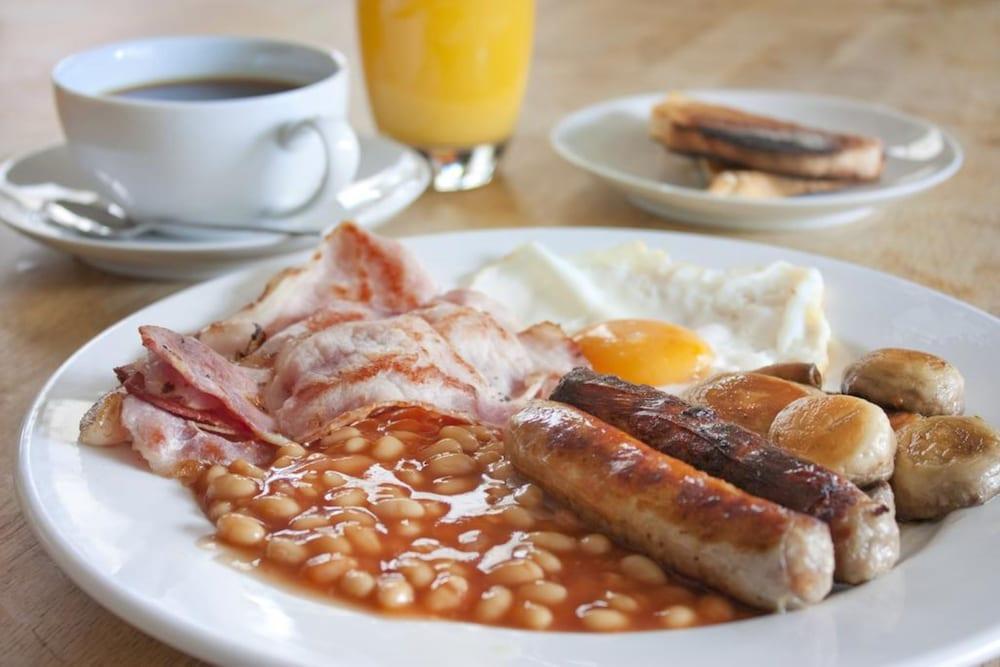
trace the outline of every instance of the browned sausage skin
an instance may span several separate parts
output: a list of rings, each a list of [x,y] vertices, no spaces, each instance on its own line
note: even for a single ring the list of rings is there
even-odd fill
[[[837,581],[860,584],[889,570],[899,558],[899,529],[887,508],[871,499],[845,478],[820,466],[798,458],[771,444],[755,433],[723,421],[710,409],[693,406],[676,397],[647,386],[633,385],[612,376],[603,376],[579,367],[563,377],[550,398],[575,406],[593,414],[662,452],[675,457],[711,475],[725,480],[751,494],[818,518],[829,524],[835,547]]]
[[[752,496],[685,463],[654,450],[625,433],[571,406],[538,400],[511,417],[505,438],[507,454],[516,467],[557,499],[571,508],[586,522],[681,573],[704,582],[751,605],[771,610],[799,607],[822,600],[832,587],[833,549],[827,526],[815,519]]]

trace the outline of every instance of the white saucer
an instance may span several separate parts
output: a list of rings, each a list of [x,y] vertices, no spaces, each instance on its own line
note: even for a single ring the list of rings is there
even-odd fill
[[[745,230],[789,230],[821,227],[853,222],[871,213],[876,205],[923,191],[951,177],[962,164],[962,151],[957,141],[935,125],[876,104],[826,96],[788,92],[753,90],[691,90],[684,93],[695,99],[735,107],[824,129],[880,137],[887,147],[886,168],[880,182],[850,187],[842,191],[778,199],[758,199],[717,196],[704,191],[692,159],[670,153],[648,136],[650,109],[666,97],[665,91],[607,101],[570,114],[558,123],[549,137],[555,150],[569,162],[594,174],[621,190],[632,203],[661,217],[698,225]]]
[[[138,277],[172,280],[200,280],[220,274],[249,262],[314,246],[318,239],[265,233],[230,233],[187,238],[172,237],[153,233],[126,240],[105,240],[86,237],[45,223],[37,211],[43,201],[59,198],[86,199],[93,189],[92,179],[75,165],[64,143],[17,157],[0,164],[0,222],[39,242],[75,256],[86,263],[109,272]],[[431,173],[426,161],[415,151],[384,137],[360,137],[361,157],[357,180],[388,170],[398,170],[409,175],[384,197],[359,207],[351,217],[362,226],[375,226],[397,214],[421,195],[430,183]],[[332,226],[340,222],[340,208],[333,203],[327,208],[311,212],[308,219],[316,219],[317,226]],[[305,226],[310,221],[303,219],[296,222]]]

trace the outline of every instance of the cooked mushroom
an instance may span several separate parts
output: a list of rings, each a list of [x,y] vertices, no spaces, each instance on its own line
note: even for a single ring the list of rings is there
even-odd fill
[[[881,408],[863,399],[844,395],[822,395],[801,398],[792,402],[777,414],[770,427],[768,437],[773,443],[798,455],[842,474],[860,487],[888,479],[892,475],[896,444],[896,439],[888,418]]]
[[[897,433],[898,445],[895,468],[891,483],[895,494],[898,516],[902,519],[931,519],[941,517],[956,509],[984,503],[1000,491],[1000,434],[979,417],[935,416],[916,420],[906,425]]]
[[[873,500],[887,507],[894,517],[895,515],[895,497],[890,483],[886,481],[880,481],[862,490]]]
[[[891,410],[886,410],[886,414],[894,431],[898,431],[909,423],[922,418],[920,415],[911,412]]]
[[[928,416],[962,414],[964,407],[964,379],[957,369],[945,360],[930,354],[914,350],[895,348],[885,348],[870,352],[847,368],[844,375],[842,386],[843,393],[862,397],[886,408],[906,411]]]
[[[787,405],[798,398],[822,394],[817,389],[769,375],[748,372],[722,374],[704,381],[688,389],[684,397],[690,402],[714,409],[723,420],[732,422],[766,437],[773,418]]]
[[[758,368],[752,372],[756,373],[774,376],[794,382],[818,388],[822,388],[823,377],[821,372],[816,364],[803,362],[785,362]]]
[[[81,420],[79,441],[84,444],[98,446],[109,446],[127,442],[131,436],[121,423],[121,415],[122,401],[125,395],[119,388],[103,395],[86,413]]]

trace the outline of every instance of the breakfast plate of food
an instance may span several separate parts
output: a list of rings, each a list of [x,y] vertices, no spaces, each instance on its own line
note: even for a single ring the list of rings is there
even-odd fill
[[[927,665],[969,663],[1000,650],[1000,589],[992,556],[1000,547],[1000,440],[993,386],[1000,371],[999,320],[959,301],[897,278],[819,256],[735,240],[639,230],[545,229],[464,232],[390,240],[344,222],[289,268],[287,257],[215,279],[145,307],[82,346],[47,382],[25,419],[15,480],[25,513],[46,549],[68,576],[108,609],[164,642],[220,664],[661,664],[666,656],[680,664]]]
[[[640,208],[665,218],[695,224],[746,230],[781,230],[814,228],[856,221],[871,213],[876,206],[924,191],[950,178],[962,166],[962,151],[956,140],[938,126],[878,104],[829,96],[785,91],[708,89],[677,92],[658,92],[605,101],[570,114],[556,125],[549,139],[562,158],[604,180]]]

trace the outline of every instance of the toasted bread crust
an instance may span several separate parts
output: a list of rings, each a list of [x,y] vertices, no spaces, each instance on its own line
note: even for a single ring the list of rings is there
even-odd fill
[[[858,181],[877,180],[884,166],[883,145],[879,139],[856,135],[835,133],[749,113],[726,107],[697,102],[678,95],[671,95],[651,111],[651,135],[673,151],[723,160],[738,165],[775,173],[806,178],[838,179]]]

